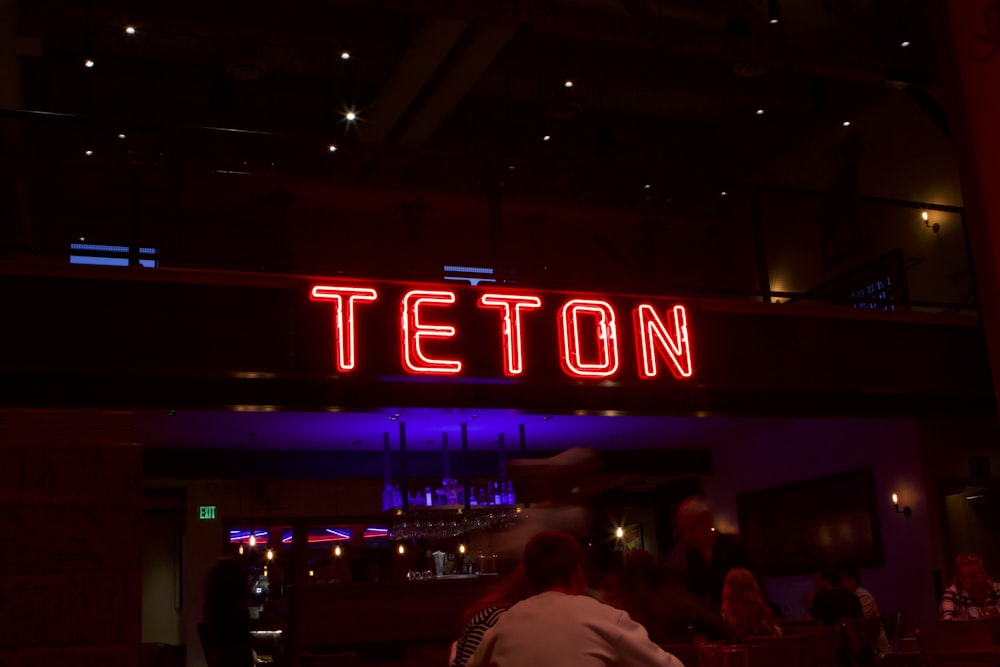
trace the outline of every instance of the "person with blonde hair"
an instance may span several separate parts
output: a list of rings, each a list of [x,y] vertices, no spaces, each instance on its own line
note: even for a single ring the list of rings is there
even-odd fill
[[[1000,616],[1000,584],[992,579],[987,573],[981,556],[973,553],[960,553],[955,559],[955,570],[952,584],[945,590],[940,603],[939,616],[940,620],[964,620]]]
[[[721,607],[723,619],[728,623],[735,639],[742,640],[751,637],[771,637],[780,636],[782,632],[774,614],[762,595],[755,574],[744,568],[733,568],[728,573],[724,581]]]

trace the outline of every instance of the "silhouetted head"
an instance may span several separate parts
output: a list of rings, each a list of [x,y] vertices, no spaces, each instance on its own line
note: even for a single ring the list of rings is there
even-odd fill
[[[532,537],[525,547],[523,561],[527,577],[534,590],[539,593],[547,590],[560,589],[573,594],[583,594],[586,589],[586,580],[584,572],[585,553],[573,537],[561,531],[543,531]]]

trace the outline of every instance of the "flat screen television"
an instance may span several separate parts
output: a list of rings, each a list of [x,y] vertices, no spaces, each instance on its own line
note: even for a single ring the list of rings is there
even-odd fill
[[[816,572],[825,567],[877,567],[884,563],[878,516],[875,506],[873,474],[871,467],[867,467],[738,495],[737,502],[741,534],[760,572],[766,575],[790,575]]]

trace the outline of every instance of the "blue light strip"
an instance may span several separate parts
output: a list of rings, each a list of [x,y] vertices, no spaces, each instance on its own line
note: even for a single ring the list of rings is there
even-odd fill
[[[474,267],[444,265],[444,272],[453,272],[468,273],[492,275],[494,272],[492,268]]]

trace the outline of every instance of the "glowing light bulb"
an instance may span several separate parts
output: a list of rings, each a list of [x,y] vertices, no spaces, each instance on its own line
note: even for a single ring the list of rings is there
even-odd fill
[[[769,23],[772,25],[776,25],[780,22],[779,18],[775,17],[769,20]]]
[[[848,127],[851,125],[851,121],[847,120],[844,120],[842,124],[843,127]]]
[[[250,537],[249,538],[249,546],[253,548],[256,544],[256,540],[255,535],[251,533]]]
[[[136,33],[136,29],[133,25],[129,25],[125,27],[125,33],[129,35],[135,35]]]
[[[898,495],[894,492],[891,496],[892,502],[895,505],[899,504],[898,503]]]
[[[763,115],[765,112],[763,108],[757,108],[755,112],[757,116]]]
[[[398,553],[401,555],[405,554],[405,546],[401,544],[398,547]]]
[[[126,139],[126,134],[122,133],[120,133],[116,136],[119,140],[123,140]]]
[[[543,136],[543,141],[550,141],[551,137],[551,136],[547,134]]]
[[[350,51],[345,50],[341,52],[340,56],[342,60],[349,60],[351,57]]]
[[[464,544],[460,544],[462,545],[459,545],[459,553],[461,554],[465,554],[466,552],[466,548]]]
[[[906,48],[910,46],[911,42],[908,40],[903,40],[900,44],[901,48]]]
[[[574,86],[574,82],[571,80],[566,80],[564,83],[564,87],[567,88],[571,88]]]
[[[238,549],[238,553],[241,555],[245,554],[244,553],[244,548],[242,544],[240,544]]]
[[[342,552],[341,548],[339,545],[334,548],[334,555],[338,557],[341,556]]]
[[[922,220],[926,222],[929,220],[929,213],[926,211],[922,211],[921,216]]]
[[[268,549],[266,553],[266,556],[268,560],[273,560],[274,554],[272,549]]]
[[[348,111],[345,115],[346,120],[350,122],[354,121],[357,117],[355,112],[353,111]]]
[[[624,531],[622,527],[618,527],[616,530],[616,537],[620,539],[624,537]]]
[[[720,194],[720,196],[725,197],[729,194],[728,193],[727,191],[721,191]]]
[[[92,68],[95,66],[95,62],[92,58],[87,58],[83,63],[86,68]]]
[[[333,153],[337,151],[337,146],[334,144],[330,144],[328,147],[328,152]]]
[[[91,157],[94,155],[94,151],[92,150],[87,150],[86,149],[85,154],[87,157]]]
[[[314,572],[313,570],[309,570],[308,573],[309,577],[313,577],[314,576]]]

